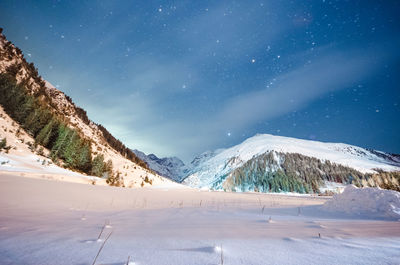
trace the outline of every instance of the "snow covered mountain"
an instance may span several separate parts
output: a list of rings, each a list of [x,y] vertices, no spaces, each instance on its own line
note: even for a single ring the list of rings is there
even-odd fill
[[[328,186],[336,187],[341,184],[353,183],[359,186],[380,186],[398,189],[400,180],[400,156],[340,143],[328,143],[277,136],[266,134],[259,134],[246,140],[240,144],[224,150],[219,150],[213,153],[208,152],[193,160],[192,165],[183,183],[194,187],[215,189],[219,190],[280,192],[281,191],[307,192],[321,192]]]
[[[175,157],[171,157],[159,158],[153,154],[146,155],[146,154],[140,151],[135,149],[136,150],[132,150],[137,156],[147,164],[149,168],[153,170],[162,176],[167,177],[175,181],[180,182],[182,181],[182,176],[185,165],[179,158]]]
[[[16,127],[4,127],[0,134],[0,140],[4,139],[9,141],[15,137],[9,133],[15,131],[16,141],[25,142],[19,149],[13,142],[10,146],[9,154],[5,154],[5,160],[12,160],[8,155],[21,155],[26,151],[36,153],[39,149],[43,159],[52,157],[53,162],[69,169],[78,171],[87,175],[95,175],[101,177],[107,177],[112,185],[131,187],[141,187],[145,186],[171,184],[171,181],[160,176],[148,168],[145,162],[140,159],[128,148],[111,134],[105,127],[90,120],[84,110],[73,103],[72,99],[56,88],[40,76],[33,63],[28,63],[24,57],[23,52],[6,39],[0,27],[0,92],[1,114],[8,119],[12,119]],[[29,141],[21,138],[20,133],[25,130]],[[0,171],[9,169],[9,167],[0,167]]]

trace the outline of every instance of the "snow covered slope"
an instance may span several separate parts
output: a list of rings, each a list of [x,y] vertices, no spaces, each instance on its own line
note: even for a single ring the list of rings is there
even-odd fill
[[[43,154],[34,151],[32,145],[28,145],[28,143],[34,143],[34,139],[22,128],[9,117],[0,105],[0,139],[6,139],[8,150],[0,150],[0,175],[9,174],[28,177],[49,179],[80,183],[102,185],[107,185],[105,179],[101,179],[93,176],[89,176],[57,166],[52,160],[48,158],[49,150],[43,149]]]
[[[160,176],[147,168],[146,164],[135,156],[135,154],[109,132],[101,125],[95,123],[88,118],[86,111],[75,105],[71,98],[66,95],[41,77],[38,72],[33,63],[28,63],[25,58],[22,51],[7,40],[0,28],[0,74],[6,74],[13,77],[18,84],[22,84],[29,93],[33,95],[37,95],[48,105],[50,110],[68,124],[68,126],[74,129],[83,135],[85,139],[90,139],[93,156],[101,153],[104,157],[104,161],[111,160],[114,172],[119,175],[122,180],[123,185],[127,187],[161,186],[174,184],[169,180]],[[5,138],[10,143],[13,136],[9,133],[10,125],[18,122],[12,121],[3,127],[5,133],[0,135],[0,139]],[[1,109],[1,113],[9,120],[12,119]],[[49,150],[45,150],[47,156]],[[34,139],[28,140],[33,143]]]
[[[260,134],[246,140],[240,144],[224,150],[220,150],[210,157],[199,162],[194,163],[184,183],[196,187],[210,187],[222,189],[222,185],[215,185],[215,183],[223,183],[232,171],[242,166],[247,162],[259,156],[270,152],[277,164],[276,168],[271,170],[278,170],[284,158],[281,154],[297,154],[318,159],[323,162],[327,161],[353,169],[364,174],[372,174],[377,172],[373,169],[380,169],[384,171],[400,171],[400,160],[398,156],[376,151],[371,151],[363,148],[341,143],[328,143],[277,136],[266,134]]]
[[[136,150],[132,150],[137,156],[147,164],[149,168],[153,170],[162,176],[167,177],[177,182],[181,182],[182,178],[181,177],[185,166],[183,162],[179,158],[175,157],[171,157],[159,158],[156,155],[152,154],[147,155],[141,151],[134,149]]]

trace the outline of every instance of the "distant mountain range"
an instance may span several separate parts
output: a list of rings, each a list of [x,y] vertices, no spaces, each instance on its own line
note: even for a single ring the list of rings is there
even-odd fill
[[[136,149],[132,151],[142,160],[147,164],[149,168],[150,168],[162,176],[167,177],[177,182],[181,182],[184,173],[185,167],[184,163],[180,159],[176,157],[172,157],[158,158],[156,155],[152,154],[147,155],[140,151]]]

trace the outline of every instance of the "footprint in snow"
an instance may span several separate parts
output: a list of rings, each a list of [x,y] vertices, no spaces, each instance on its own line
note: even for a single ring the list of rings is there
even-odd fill
[[[322,229],[326,228],[326,226],[319,224],[314,224],[306,226],[309,228],[322,228]]]
[[[327,227],[323,225],[316,221],[308,221],[310,222],[305,222],[311,224],[306,227],[313,228],[325,228]]]
[[[298,242],[301,240],[294,238],[290,237],[287,237],[283,238],[283,240],[291,242]]]
[[[80,242],[83,243],[90,244],[94,243],[99,242],[97,243],[102,242],[103,242],[103,239],[93,239],[91,240],[84,240]]]

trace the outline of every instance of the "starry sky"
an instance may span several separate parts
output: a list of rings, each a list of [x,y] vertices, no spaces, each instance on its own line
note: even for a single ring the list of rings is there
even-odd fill
[[[75,103],[85,109],[92,120],[103,125],[129,147],[163,156],[177,156],[188,162],[196,155],[204,151],[232,146],[258,133],[264,133],[323,141],[342,142],[394,153],[400,153],[400,44],[400,1],[343,0],[265,1],[184,1],[18,1],[6,0],[0,2],[0,25],[8,39],[22,49],[28,61],[34,62],[42,76],[73,99]]]

